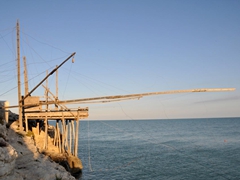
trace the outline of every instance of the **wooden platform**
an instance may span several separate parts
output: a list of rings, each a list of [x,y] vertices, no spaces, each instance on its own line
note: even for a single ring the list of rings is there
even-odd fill
[[[78,108],[80,109],[72,110],[61,110],[43,111],[26,111],[25,114],[25,118],[26,116],[28,120],[43,119],[43,121],[46,117],[49,120],[56,120],[64,118],[64,119],[69,120],[73,120],[87,118],[89,116],[88,112],[88,108]]]

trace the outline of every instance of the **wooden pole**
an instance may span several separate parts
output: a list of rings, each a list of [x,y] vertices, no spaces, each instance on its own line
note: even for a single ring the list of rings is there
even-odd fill
[[[75,136],[74,151],[74,156],[76,156],[77,158],[78,154],[78,138],[79,124],[79,110],[78,112],[76,122],[76,127]]]
[[[56,70],[56,92],[55,101],[57,102],[58,100],[58,70]],[[55,107],[56,111],[58,108],[58,106],[56,102]],[[56,68],[58,67],[57,65]]]
[[[29,90],[28,87],[28,76],[27,67],[26,58],[24,55],[23,59],[24,63],[24,79],[25,93],[25,97],[27,95]]]
[[[58,68],[53,69],[43,80],[30,91],[23,99],[23,100],[27,98],[27,97],[31,95],[31,93],[35,91],[48,77],[54,73],[56,73],[54,72],[58,69],[66,62],[72,57],[76,54],[75,52],[73,53],[65,60],[58,66],[56,67]]]
[[[45,121],[45,136],[44,145],[44,149],[48,149],[48,127],[47,116],[46,114]]]
[[[74,141],[73,144],[75,141],[75,124],[73,120],[71,122],[72,133],[73,141]],[[74,144],[72,146],[72,153],[74,156]]]
[[[58,146],[60,154],[62,152],[61,149],[61,139],[60,134],[59,130],[60,132],[59,127],[59,123],[58,125],[59,121],[58,119],[57,121],[57,125],[56,123],[57,128],[58,142]]]
[[[70,125],[69,133],[69,137],[70,139],[69,142],[70,140],[69,145],[70,143],[69,147],[69,151],[72,155],[72,127],[71,120],[69,120],[69,127]]]
[[[48,86],[48,79],[46,79],[46,84],[45,97],[47,103],[48,101],[48,90],[47,92]],[[46,109],[48,112],[48,104],[46,104]],[[48,69],[46,72],[46,75],[48,75]]]
[[[55,124],[54,130],[54,134],[53,145],[57,146],[56,145],[56,141],[57,135],[57,129]]]
[[[28,118],[29,117],[25,116],[25,120],[26,132],[28,132],[29,131],[28,126]]]
[[[62,152],[66,151],[65,150],[65,120],[63,115],[62,117]]]
[[[68,134],[68,128],[69,124],[67,119],[66,121],[66,125],[65,136],[66,146],[68,153],[69,151],[69,147]]]
[[[21,78],[20,73],[21,75],[20,68],[20,41],[19,28],[20,30],[19,26],[19,22],[17,19],[17,28],[16,26],[17,32],[17,62],[18,78],[18,98],[19,114],[19,123],[20,131],[23,131],[22,113],[22,104],[21,100],[22,102],[21,93]]]

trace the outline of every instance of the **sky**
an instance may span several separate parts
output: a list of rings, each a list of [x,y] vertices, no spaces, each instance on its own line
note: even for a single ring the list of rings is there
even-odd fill
[[[138,100],[132,100],[100,104],[81,104],[69,105],[69,107],[89,107],[89,120],[107,120],[124,119],[128,120],[145,119],[209,118],[214,117],[240,117],[240,5],[240,1],[234,0],[215,0],[209,1],[181,0],[162,1],[156,0],[123,0],[119,1],[105,0],[72,1],[55,0],[29,1],[31,0],[11,1],[0,1],[0,60],[0,100],[8,100],[12,106],[17,104],[16,21],[20,22],[20,53],[21,59],[26,55],[30,90],[46,76],[46,70],[50,71],[68,57],[71,53],[76,52],[73,64],[71,59],[59,69],[59,99],[64,100],[113,95],[119,95],[163,91],[202,88],[236,88],[235,92],[195,93],[164,95],[145,97]],[[55,93],[55,74],[48,79],[49,89]],[[44,89],[40,87],[31,95],[44,97]],[[21,74],[23,75],[23,65],[22,61]],[[25,88],[22,86],[22,95]],[[23,76],[20,80],[23,84]]]

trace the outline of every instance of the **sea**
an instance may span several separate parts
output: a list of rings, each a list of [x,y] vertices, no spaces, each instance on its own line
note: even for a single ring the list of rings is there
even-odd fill
[[[82,174],[79,180],[166,180],[240,180],[240,118],[206,118],[202,119],[184,119],[162,120],[129,120],[95,121],[80,121],[79,142],[78,155],[84,166]]]

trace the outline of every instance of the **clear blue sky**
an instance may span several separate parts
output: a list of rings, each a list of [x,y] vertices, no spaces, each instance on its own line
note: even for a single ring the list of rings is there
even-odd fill
[[[189,1],[130,0],[113,1],[107,0],[97,1],[79,1],[75,0],[67,1],[28,1],[0,1],[0,8],[0,60],[0,100],[9,100],[11,105],[17,104],[17,86],[16,53],[16,33],[15,29],[17,18],[20,22],[21,50],[21,57],[27,57],[30,89],[34,87],[44,76],[46,68],[51,70],[73,52],[77,52],[74,63],[68,62],[59,70],[59,99],[68,99],[149,92],[198,88],[211,88],[234,87],[238,89],[234,92],[208,93],[165,95],[148,97],[138,100],[134,100],[115,103],[74,105],[83,107],[88,106],[90,110],[90,119],[138,119],[159,118],[164,119],[179,118],[224,117],[240,117],[240,1],[235,0]],[[55,93],[55,76],[49,79],[50,89]],[[41,86],[33,95],[43,95],[44,91]]]

